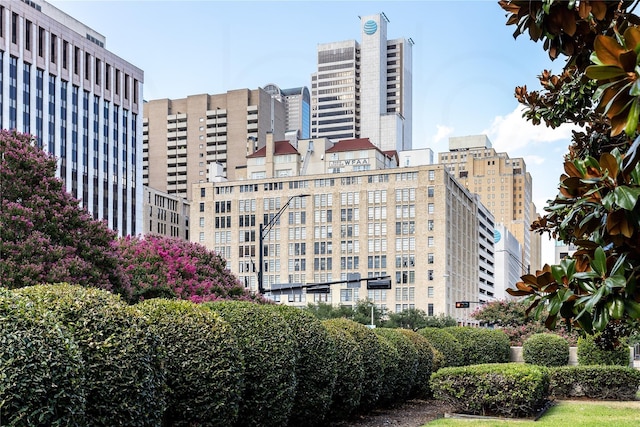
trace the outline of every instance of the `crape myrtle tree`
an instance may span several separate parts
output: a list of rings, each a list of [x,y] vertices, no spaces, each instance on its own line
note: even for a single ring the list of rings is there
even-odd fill
[[[266,302],[261,296],[251,293],[226,267],[226,261],[218,254],[199,244],[168,237],[148,235],[144,237],[128,237],[119,239],[118,246],[126,274],[131,286],[131,297],[130,302],[134,303],[146,299],[158,297],[189,300],[196,302],[223,300],[250,300],[260,302]]]
[[[509,294],[527,297],[530,312],[543,317],[548,328],[553,328],[559,320],[590,334],[602,333],[601,347],[612,349],[624,342],[620,338],[637,327],[640,316],[640,208],[637,203],[640,192],[640,141],[638,123],[640,112],[640,19],[634,13],[638,1],[502,1],[497,2],[507,14],[507,25],[515,26],[514,38],[526,33],[534,42],[539,42],[552,60],[565,59],[562,69],[557,75],[545,69],[538,77],[543,89],[531,92],[524,86],[515,88],[515,96],[525,108],[524,117],[534,124],[542,124],[554,128],[564,123],[577,124],[581,129],[574,132],[564,160],[564,171],[559,180],[559,194],[545,206],[546,214],[532,223],[532,229],[577,247],[577,252],[557,265],[545,266],[534,274],[526,275]]]
[[[55,159],[38,148],[32,136],[2,129],[0,133],[0,286],[7,288],[16,288],[43,283],[67,282],[87,286],[93,286],[127,296],[129,291],[128,281],[123,273],[119,256],[114,244],[117,236],[101,221],[94,220],[90,214],[80,206],[78,200],[65,191],[62,182],[55,177],[56,165]]]

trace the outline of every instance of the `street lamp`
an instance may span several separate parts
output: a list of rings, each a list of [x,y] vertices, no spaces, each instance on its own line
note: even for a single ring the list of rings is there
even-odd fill
[[[287,201],[266,225],[259,223],[259,259],[258,282],[258,291],[260,294],[264,294],[263,278],[264,260],[263,262],[264,250],[264,239],[281,216],[283,212],[287,209],[291,202],[295,198],[302,198],[310,196],[309,194],[292,195]]]

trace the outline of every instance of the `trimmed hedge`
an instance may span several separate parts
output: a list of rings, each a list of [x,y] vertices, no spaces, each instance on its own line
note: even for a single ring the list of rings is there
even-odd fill
[[[24,299],[0,287],[0,425],[25,426],[37,425],[60,426],[85,425],[85,406],[84,377],[81,354],[68,331],[61,326],[50,312],[38,309]]]
[[[505,363],[509,362],[510,348],[510,342],[508,337],[502,330],[473,327],[466,326],[462,327],[457,326],[445,328],[445,330],[453,335],[462,346],[462,365],[470,365],[492,363]]]
[[[315,426],[322,425],[330,407],[333,390],[337,376],[336,351],[334,343],[325,327],[314,315],[294,307],[276,304],[275,308],[288,324],[293,332],[293,339],[296,350],[296,361],[295,372],[297,383],[295,391],[294,406],[289,418],[289,426]]]
[[[362,351],[360,346],[352,335],[345,330],[343,325],[336,322],[336,318],[322,321],[322,322],[334,344],[337,367],[337,378],[333,389],[332,400],[329,412],[329,418],[336,420],[346,419],[351,416],[359,406],[363,389],[363,383],[365,379],[365,372],[362,360]]]
[[[523,358],[525,363],[550,367],[555,367],[567,365],[569,360],[569,344],[567,340],[558,335],[547,333],[540,333],[530,336],[523,344]]]
[[[629,367],[597,365],[590,366],[569,366],[554,368],[551,372],[551,381],[550,386],[551,394],[556,398],[563,399],[579,397],[586,397],[591,399],[610,400],[635,400],[640,384],[640,371]]]
[[[462,366],[464,360],[462,352],[463,352],[462,346],[456,337],[444,329],[427,327],[417,331],[420,335],[424,336],[434,348],[440,352],[444,358],[444,362],[440,365],[441,367],[454,366]]]
[[[169,391],[168,407],[164,415],[164,425],[179,426],[205,425],[210,426],[227,426],[236,421],[243,386],[244,372],[241,355],[231,326],[218,315],[206,308],[187,301],[152,299],[135,305],[148,317],[150,329],[160,337],[166,357],[165,363],[167,384]]]
[[[343,318],[330,319],[351,334],[361,348],[362,354],[362,361],[365,372],[365,375],[362,386],[363,390],[359,409],[363,411],[367,411],[375,407],[379,399],[383,384],[383,377],[381,355],[382,347],[376,335],[373,330],[357,322]]]
[[[386,392],[381,393],[379,405],[392,405],[404,401],[409,398],[411,391],[413,387],[418,366],[418,354],[416,348],[409,339],[397,329],[383,328],[377,328],[372,330],[377,336],[386,339],[397,352],[396,360],[392,362],[395,367],[395,373],[391,376],[385,378],[383,388]]]
[[[578,365],[610,365],[629,366],[630,362],[630,352],[628,346],[622,346],[618,349],[614,350],[604,350],[598,347],[595,341],[596,337],[590,335],[586,335],[578,339],[577,348]]]
[[[14,291],[34,302],[40,309],[49,310],[69,331],[81,350],[84,366],[86,397],[86,425],[99,426],[124,425],[129,426],[155,426],[160,425],[166,404],[164,371],[162,367],[160,344],[157,336],[149,331],[145,317],[136,309],[127,305],[117,296],[106,291],[65,284],[26,287]]]
[[[435,350],[426,338],[414,331],[406,329],[398,329],[398,331],[408,338],[416,350],[417,358],[417,368],[413,386],[411,387],[410,397],[417,398],[426,398],[431,397],[431,391],[429,385],[430,377],[433,371],[434,352]]]
[[[547,404],[549,393],[549,369],[533,365],[507,363],[505,364],[486,364],[461,367],[446,367],[433,374],[431,378],[431,385],[435,398],[443,401],[453,406],[457,412],[479,415],[485,415],[511,417],[521,417],[532,416]]]
[[[244,360],[245,376],[245,385],[240,404],[236,426],[281,426],[286,425],[293,406],[296,382],[295,372],[296,360],[296,352],[291,329],[281,315],[272,307],[244,301],[221,301],[202,304],[221,315],[223,319],[230,323],[235,333],[240,351]]]

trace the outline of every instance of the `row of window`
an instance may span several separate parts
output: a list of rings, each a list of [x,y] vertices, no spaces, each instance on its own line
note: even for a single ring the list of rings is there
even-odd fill
[[[82,52],[81,48],[63,39],[26,19],[22,21],[17,13],[12,12],[10,34],[12,44],[17,45],[20,39],[19,34],[23,32],[23,47],[27,52],[31,52],[35,49],[37,56],[44,59],[48,58],[50,64],[58,64],[59,59],[63,70],[72,70],[73,74],[80,76],[83,68],[83,75],[85,80],[92,80],[95,85],[102,86],[103,82],[105,90],[111,91],[113,82],[115,95],[124,95],[124,99],[128,100],[132,98],[133,103],[138,103],[139,81],[126,73],[86,51]],[[5,37],[4,20],[5,8],[0,6],[0,37]],[[104,49],[104,43],[87,34],[88,39]]]

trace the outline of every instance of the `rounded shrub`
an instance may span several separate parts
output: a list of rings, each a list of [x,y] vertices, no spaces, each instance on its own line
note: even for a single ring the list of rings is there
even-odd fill
[[[399,357],[399,351],[388,338],[378,334],[378,338],[381,350],[379,356],[381,364],[382,380],[377,406],[390,407],[396,400],[393,393],[397,386],[401,373],[401,369],[398,363]]]
[[[389,390],[391,393],[386,395],[382,394],[380,400],[380,404],[385,405],[391,405],[395,403],[402,402],[409,398],[411,392],[414,385],[418,366],[418,352],[410,339],[397,329],[385,328],[378,328],[373,330],[375,334],[388,340],[397,351],[397,358],[395,362],[397,369],[395,377],[386,379],[385,389]]]
[[[426,338],[414,331],[406,329],[396,329],[402,334],[408,338],[416,351],[417,361],[417,367],[413,385],[410,393],[410,397],[422,398],[426,398],[430,397],[431,393],[429,385],[430,377],[433,371],[434,348]]]
[[[217,314],[206,308],[187,301],[156,299],[150,299],[136,305],[148,318],[150,328],[161,340],[165,357],[166,378],[169,394],[167,409],[164,416],[164,425],[179,426],[205,425],[210,426],[227,426],[236,421],[243,384],[243,364],[233,331],[230,325]]]
[[[360,346],[362,351],[362,361],[365,372],[365,376],[363,384],[363,393],[360,402],[359,410],[367,411],[375,407],[379,398],[383,383],[383,377],[381,355],[381,345],[375,333],[369,328],[364,325],[348,319],[342,318],[337,319],[332,319],[336,324],[352,335]]]
[[[363,383],[365,379],[365,370],[363,366],[361,346],[357,343],[355,338],[345,330],[343,326],[338,324],[335,319],[321,321],[324,327],[325,327],[335,347],[335,355],[337,367],[337,376],[332,395],[332,400],[329,412],[329,418],[333,420],[341,420],[349,418],[356,410],[359,406],[363,390]]]
[[[509,362],[510,347],[510,341],[508,337],[502,330],[482,328],[466,326],[464,327],[457,326],[446,328],[446,331],[452,334],[458,341],[462,347],[462,364],[466,366],[470,365],[492,363],[505,363]]]
[[[295,374],[296,358],[295,346],[291,329],[283,318],[273,307],[244,301],[223,301],[204,303],[203,305],[220,314],[222,318],[231,324],[244,362],[245,381],[237,419],[235,426],[281,426],[286,425],[293,406],[296,381]]]
[[[523,344],[523,358],[525,363],[543,366],[554,367],[567,365],[569,358],[569,344],[567,340],[557,335],[548,333],[541,333],[530,336]]]
[[[310,426],[322,425],[328,412],[337,375],[336,352],[334,342],[320,320],[310,313],[291,306],[277,305],[273,306],[285,320],[293,332],[293,340],[296,351],[296,364],[295,368],[296,386],[294,400],[295,404],[289,418],[289,426],[305,425]]]
[[[161,423],[166,401],[165,390],[165,380],[159,348],[159,339],[147,327],[146,319],[139,310],[125,304],[118,296],[102,290],[65,284],[52,285],[39,285],[20,289],[15,291],[30,300],[42,309],[51,311],[58,320],[71,333],[81,352],[85,377],[86,401],[86,425],[156,426]]]
[[[629,348],[625,345],[621,345],[618,349],[606,350],[599,347],[596,341],[599,336],[584,335],[586,336],[578,338],[577,350],[578,365],[610,365],[629,366],[630,362],[630,353]]]
[[[81,354],[71,335],[60,324],[50,312],[38,309],[24,299],[0,287],[0,425],[36,425],[59,426],[85,425],[85,403],[84,380]]]
[[[442,354],[444,360],[440,367],[453,366],[461,366],[463,363],[462,347],[459,341],[450,333],[444,329],[427,327],[419,330],[417,332],[426,338],[432,346]]]

